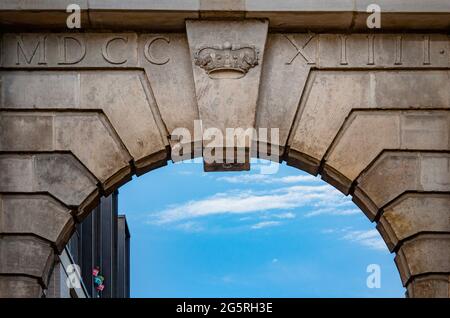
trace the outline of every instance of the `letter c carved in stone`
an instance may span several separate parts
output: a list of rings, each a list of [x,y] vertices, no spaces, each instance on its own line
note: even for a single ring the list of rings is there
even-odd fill
[[[169,44],[170,43],[170,39],[164,36],[157,36],[155,37],[150,39],[146,42],[144,50],[144,54],[146,59],[151,63],[157,65],[163,65],[169,62],[170,61],[170,57],[162,58],[155,58],[151,52],[151,48],[154,43],[159,40],[162,40]]]
[[[102,48],[102,54],[105,60],[110,63],[113,64],[117,65],[126,63],[129,60],[125,58],[120,59],[120,58],[115,57],[117,58],[111,57],[109,49],[112,42],[120,40],[124,42],[126,45],[128,42],[128,37],[124,36],[116,36],[106,41]]]

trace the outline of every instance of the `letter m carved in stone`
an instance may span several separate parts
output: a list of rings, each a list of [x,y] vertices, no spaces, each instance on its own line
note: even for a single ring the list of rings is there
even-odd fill
[[[38,60],[37,65],[43,65],[47,64],[46,57],[46,35],[41,35],[37,37],[38,41],[34,47],[30,50],[27,50],[22,34],[17,36],[17,46],[16,65],[21,65],[21,55],[27,64],[31,64],[35,56],[38,54]]]

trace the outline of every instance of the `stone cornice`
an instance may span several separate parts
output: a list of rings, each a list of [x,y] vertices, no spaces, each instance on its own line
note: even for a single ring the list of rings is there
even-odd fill
[[[376,1],[362,0],[325,0],[321,1],[311,0],[302,1],[294,0],[231,0],[227,1],[217,0],[130,0],[126,1],[106,0],[52,0],[29,1],[21,0],[1,0],[0,5],[0,27],[10,29],[39,29],[64,30],[67,16],[65,9],[69,3],[78,3],[82,11],[82,29],[101,30],[130,29],[174,31],[185,29],[185,19],[214,18],[254,18],[269,19],[271,30],[304,31],[322,31],[341,30],[358,32],[366,31],[367,6]],[[375,2],[382,8],[382,31],[449,31],[450,27],[450,0],[401,0],[395,1],[379,0]]]

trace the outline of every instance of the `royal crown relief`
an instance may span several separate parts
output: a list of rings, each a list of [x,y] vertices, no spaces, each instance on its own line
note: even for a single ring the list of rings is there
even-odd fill
[[[232,79],[238,79],[243,77],[248,73],[250,69],[258,65],[259,57],[259,51],[254,46],[246,45],[236,45],[227,41],[220,45],[200,47],[194,54],[194,61],[196,65],[205,70],[209,77],[213,79],[221,79],[225,78]]]

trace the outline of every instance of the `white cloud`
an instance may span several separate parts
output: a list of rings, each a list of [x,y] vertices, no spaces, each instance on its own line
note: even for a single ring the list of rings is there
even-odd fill
[[[217,178],[218,181],[224,181],[229,183],[238,184],[260,183],[267,184],[277,184],[275,183],[284,184],[289,184],[305,182],[316,182],[321,180],[317,177],[310,175],[284,176],[286,177],[275,177],[271,175],[257,174],[241,174],[243,175],[228,176]]]
[[[204,229],[199,223],[191,221],[188,221],[188,222],[177,224],[176,228],[177,228],[186,232],[194,233],[203,231]]]
[[[357,209],[341,209],[337,208],[340,206],[334,206],[336,207],[323,208],[314,210],[305,214],[305,217],[311,217],[321,215],[329,215],[342,216],[353,215],[361,213],[361,211]]]
[[[321,180],[321,179],[312,175],[299,175],[297,176],[288,176],[276,179],[275,180],[276,182],[289,183],[309,182],[317,182]]]
[[[250,227],[253,229],[261,229],[263,228],[276,226],[281,225],[281,222],[277,221],[263,221],[265,222],[260,222],[255,224]]]
[[[228,214],[246,214],[281,209],[291,209],[308,206],[316,205],[329,207],[341,204],[343,200],[342,195],[335,189],[328,185],[295,185],[297,186],[285,187],[267,191],[231,191],[224,193],[219,193],[204,199],[194,200],[178,205],[170,206],[164,210],[150,215],[150,223],[154,223],[161,224],[191,219],[213,215]],[[284,214],[285,219],[293,216]]]
[[[243,183],[253,183],[262,182],[267,183],[265,182],[271,178],[267,175],[259,174],[240,174],[242,175],[230,176],[226,176],[217,178],[218,181],[224,181],[230,183],[236,184]]]
[[[297,216],[293,213],[291,212],[288,212],[284,213],[270,215],[274,218],[283,219],[292,219],[296,217]]]
[[[387,248],[385,243],[376,229],[366,231],[349,231],[342,239],[355,242],[373,249],[380,250],[386,250]]]
[[[341,235],[341,239],[359,244],[361,245],[375,250],[386,251],[387,249],[386,245],[379,233],[376,229],[368,230],[364,231],[360,230],[352,230],[348,227],[340,229],[325,229],[320,232],[326,234],[334,234]]]
[[[183,170],[176,172],[180,175],[189,176],[194,174],[194,172],[192,171],[186,170]]]

